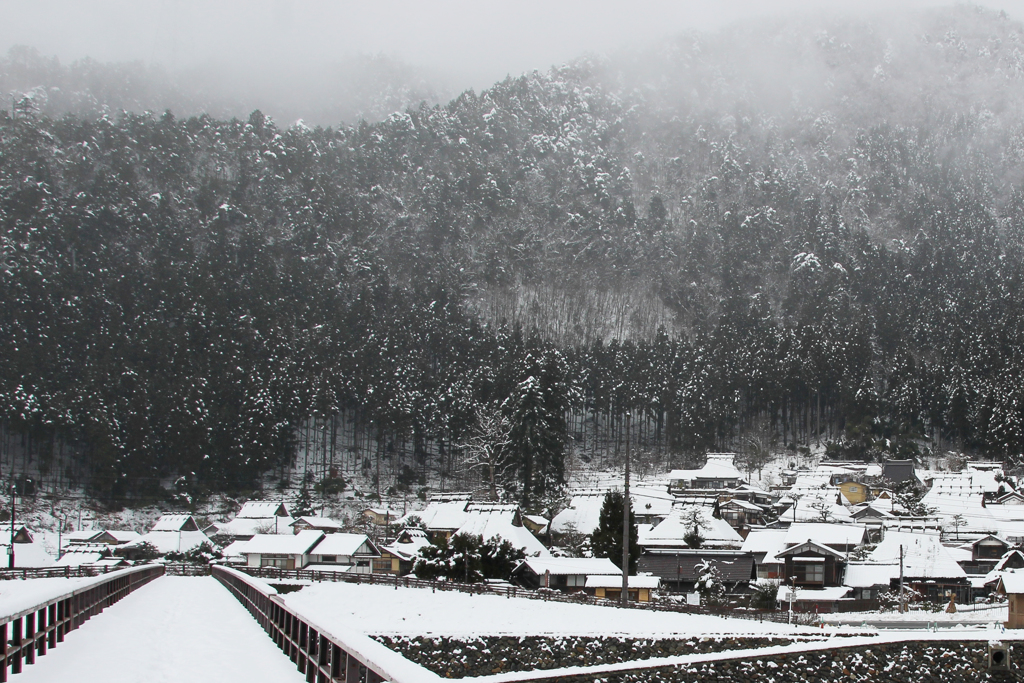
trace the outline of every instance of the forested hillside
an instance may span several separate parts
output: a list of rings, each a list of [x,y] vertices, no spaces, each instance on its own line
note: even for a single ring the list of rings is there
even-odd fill
[[[583,458],[619,453],[623,439],[670,462],[694,458],[710,448],[752,450],[827,441],[836,456],[908,457],[930,449],[956,448],[1014,460],[1024,451],[1024,27],[1001,16],[965,7],[869,23],[822,19],[735,27],[719,34],[684,36],[653,48],[507,79],[487,91],[346,128],[279,127],[257,111],[243,121],[144,113],[49,115],[24,98],[0,118],[0,391],[5,453],[19,452],[14,471],[35,462],[56,482],[85,483],[112,503],[151,496],[164,480],[187,492],[251,490],[287,472],[296,455],[312,461],[309,486],[363,469],[381,488],[414,487],[424,473],[463,485],[495,475],[499,488],[535,507],[559,492],[570,451]]]

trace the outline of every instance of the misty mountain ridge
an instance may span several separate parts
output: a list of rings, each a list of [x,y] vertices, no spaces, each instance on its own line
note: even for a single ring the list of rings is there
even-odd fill
[[[283,122],[305,121],[309,125],[337,125],[342,122],[379,121],[394,112],[425,103],[434,104],[449,99],[452,90],[441,82],[396,59],[383,55],[354,55],[347,60],[326,65],[311,65],[309,69],[300,73],[262,69],[255,79],[254,74],[216,68],[183,70],[175,72],[141,62],[101,63],[86,57],[63,66],[56,58],[46,58],[30,47],[12,47],[0,60],[0,92],[5,92],[9,103],[27,96],[39,113],[53,118],[68,114],[83,116],[117,115],[122,111],[139,113],[173,111],[176,115],[188,117],[206,114],[220,119],[245,118],[256,108]]]
[[[147,114],[51,116],[28,100],[0,117],[0,224],[4,225],[0,328],[0,395],[5,427],[52,457],[87,465],[105,496],[126,495],[125,483],[181,475],[200,489],[256,486],[266,472],[291,463],[300,426],[334,459],[338,421],[351,429],[343,456],[352,468],[373,469],[381,486],[419,468],[470,481],[459,446],[477,426],[480,410],[499,410],[525,430],[511,495],[537,502],[564,483],[564,454],[619,443],[624,414],[635,415],[635,444],[669,460],[737,446],[751,432],[774,435],[781,447],[827,439],[833,456],[909,457],[944,445],[1011,459],[1024,451],[1024,217],[1021,25],[992,12],[959,7],[885,22],[823,18],[739,26],[507,79],[484,91],[342,127],[279,126],[258,111],[232,120]]]

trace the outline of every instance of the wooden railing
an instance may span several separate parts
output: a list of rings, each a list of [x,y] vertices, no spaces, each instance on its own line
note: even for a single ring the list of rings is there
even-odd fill
[[[399,587],[427,588],[436,591],[452,591],[473,594],[491,594],[505,597],[615,607],[621,607],[619,602],[591,596],[581,592],[569,594],[552,589],[529,590],[513,586],[493,586],[486,584],[470,584],[448,581],[432,581],[386,574],[358,574],[354,573],[295,569],[291,570],[272,567],[253,567],[241,566],[236,569],[252,576],[267,580],[305,580],[318,582],[327,581],[358,583]],[[642,602],[630,601],[626,607],[633,609],[719,616],[763,622],[791,623],[805,625],[816,624],[820,618],[817,614],[793,612],[792,619],[787,611],[777,611],[727,608],[713,609],[688,605],[672,601]]]
[[[330,683],[338,680],[347,683],[379,683],[386,680],[396,683],[439,683],[442,679],[436,674],[412,662],[363,634],[353,632],[343,636],[325,630],[288,607],[272,588],[235,569],[214,565],[211,572],[245,607],[283,652],[293,661],[309,683]]]
[[[0,580],[16,580],[46,578],[72,578],[93,577],[120,571],[127,567],[116,567],[104,566],[100,567],[85,565],[79,566],[63,566],[57,567],[0,569]]]
[[[107,577],[85,586],[10,615],[0,616],[0,649],[3,665],[0,669],[0,681],[7,681],[8,673],[21,673],[24,664],[33,664],[37,656],[45,655],[48,650],[64,640],[64,636],[107,607],[165,572],[162,565],[147,565],[109,572]]]

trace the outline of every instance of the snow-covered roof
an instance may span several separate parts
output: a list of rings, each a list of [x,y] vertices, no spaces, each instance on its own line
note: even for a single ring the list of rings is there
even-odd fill
[[[430,542],[425,532],[419,529],[405,529],[393,543],[381,549],[387,551],[403,559],[409,560],[418,554],[419,550],[425,546],[430,545]]]
[[[249,518],[236,518],[230,521],[215,523],[210,530],[210,534],[238,537],[245,537],[252,536],[258,533],[267,534],[290,534],[294,531],[289,527],[293,520],[289,517]]]
[[[459,528],[465,522],[466,508],[469,503],[465,500],[444,502],[431,502],[421,511],[411,511],[397,521],[400,525],[407,523],[411,518],[416,517],[420,519],[427,530],[453,531]]]
[[[137,532],[128,530],[107,529],[106,533],[115,539],[118,544],[122,544],[129,543],[140,538],[141,534]]]
[[[247,501],[242,507],[236,515],[236,518],[269,518],[277,516],[290,516],[287,506],[283,501]]]
[[[618,576],[602,575],[588,575],[585,584],[585,588],[617,588],[621,590],[622,583],[621,570]],[[656,576],[648,575],[627,576],[628,588],[633,589],[657,589],[660,585],[660,578]]]
[[[888,586],[892,578],[899,578],[899,564],[857,563],[852,562],[847,564],[844,581],[844,585],[855,588],[866,588],[883,585]]]
[[[326,531],[339,530],[343,527],[341,524],[330,518],[315,516],[303,516],[294,520],[288,525],[293,527],[301,522],[303,522],[313,528]]]
[[[380,554],[376,548],[365,534],[332,533],[327,535],[309,551],[309,554],[351,556],[360,553],[376,556]]]
[[[747,511],[756,512],[764,512],[760,506],[738,499],[733,499],[721,504],[721,507],[727,506],[740,508]]]
[[[190,531],[198,530],[198,526],[193,517],[188,514],[165,514],[158,519],[150,531],[153,532],[167,532]]]
[[[1024,572],[1004,572],[1000,577],[997,590],[1002,593],[1011,594],[1024,594]]]
[[[571,498],[569,507],[559,512],[553,519],[551,523],[551,530],[556,533],[563,533],[571,527],[582,534],[590,535],[598,528],[601,508],[607,491],[601,490],[575,491]]]
[[[836,504],[836,497],[838,489],[832,492],[814,496],[806,495],[778,516],[780,522],[810,522],[819,521],[825,516],[831,521],[841,522],[850,520],[851,516],[849,511],[845,506]]]
[[[912,578],[943,578],[956,579],[965,578],[966,574],[946,547],[942,545],[938,534],[904,532],[888,530],[884,538],[870,554],[868,560],[873,563],[882,564],[899,564],[901,545],[903,549],[904,561],[904,576]]]
[[[290,555],[309,554],[311,549],[326,535],[322,532],[317,530],[306,530],[293,535],[269,534],[258,534],[249,539],[241,550],[241,554],[279,554]]]
[[[166,554],[170,552],[185,552],[210,540],[202,531],[152,531],[141,536],[136,540],[126,544],[122,547],[129,548],[140,547],[144,542],[151,545],[161,554]]]
[[[1024,505],[984,505],[984,493],[980,490],[932,489],[922,498],[922,504],[935,509],[935,515],[943,520],[947,526],[951,524],[954,517],[960,515],[965,524],[959,528],[960,533],[988,533],[995,534],[1012,541],[1024,537]]]
[[[741,547],[741,551],[764,555],[763,562],[772,563],[777,553],[785,549],[785,539],[789,530],[783,529],[755,529],[750,532]]]
[[[932,479],[932,486],[930,491],[938,493],[951,493],[955,494],[972,493],[996,493],[999,489],[999,483],[996,479],[996,473],[992,471],[966,470],[961,472],[951,473],[935,474]]]
[[[65,533],[63,537],[66,542],[70,544],[75,544],[86,543],[104,532],[102,529],[89,529]]]
[[[231,543],[221,550],[223,557],[228,559],[235,558],[241,558],[243,555],[243,550],[248,542],[247,540],[238,540]]]
[[[716,480],[742,480],[742,474],[734,465],[735,454],[727,453],[708,453],[705,465],[699,469],[685,470],[672,470],[668,475],[668,479],[672,482],[682,481],[689,482],[697,479]]]
[[[742,537],[724,520],[713,517],[711,509],[703,506],[678,506],[674,507],[669,517],[639,538],[639,545],[646,547],[686,547],[684,537],[692,531],[693,525],[686,521],[689,515],[696,514],[703,524],[699,532],[704,541],[702,547],[739,548],[743,542]]]
[[[81,551],[77,550],[70,550],[64,553],[55,563],[58,566],[70,566],[75,567],[89,564],[93,564],[104,558],[100,549],[93,549],[86,551]]]
[[[618,567],[608,558],[571,558],[540,557],[536,558],[528,558],[522,561],[519,566],[527,566],[535,575],[542,576],[547,572],[554,576],[567,575],[617,575],[621,576],[622,570]]]
[[[509,541],[515,548],[522,549],[527,556],[549,556],[549,551],[526,527],[514,525],[518,509],[516,506],[481,506],[466,510],[464,522],[457,530],[457,534],[477,535],[486,540],[496,537]]]
[[[866,526],[851,524],[809,523],[795,523],[788,528],[785,540],[787,546],[795,545],[809,541],[824,545],[859,545],[865,542],[866,534]]]

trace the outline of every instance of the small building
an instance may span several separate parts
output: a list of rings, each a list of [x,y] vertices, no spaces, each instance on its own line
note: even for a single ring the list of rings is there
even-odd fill
[[[828,613],[842,611],[841,603],[850,594],[850,589],[844,586],[837,586],[813,589],[809,588],[795,588],[785,586],[780,588],[776,599],[784,609],[789,610],[791,595],[792,597],[793,612]]]
[[[415,561],[422,547],[430,545],[430,541],[423,529],[409,528],[402,531],[393,543],[381,548],[381,561],[388,559],[391,561],[391,573],[403,576],[412,572]]]
[[[758,505],[738,499],[732,499],[720,504],[719,511],[722,518],[739,533],[741,537],[746,537],[753,526],[765,526],[764,509]]]
[[[860,504],[868,500],[870,493],[870,487],[866,484],[857,480],[848,480],[837,484],[840,494],[852,505]]]
[[[363,574],[378,573],[386,573],[381,566],[381,571],[375,571],[374,561],[381,558],[381,550],[364,534],[335,533],[322,536],[320,541],[308,552],[308,564],[305,568],[313,570],[331,569],[336,570],[342,568],[347,572]],[[390,571],[391,565],[389,560],[386,567]],[[308,530],[300,533],[313,533]]]
[[[1024,573],[1007,572],[1000,577],[996,589],[998,593],[1008,596],[1008,617],[1004,627],[1011,629],[1019,629],[1024,628]]]
[[[987,534],[970,543],[959,546],[963,550],[970,550],[970,561],[959,561],[960,565],[967,574],[980,575],[993,571],[1010,549],[1012,545],[995,535]]]
[[[332,534],[340,532],[343,529],[341,524],[329,518],[314,516],[303,516],[296,519],[289,524],[295,534],[302,531],[311,530],[321,531],[327,534]]]
[[[898,484],[908,480],[917,480],[913,460],[888,460],[882,463],[882,477],[894,483]]]
[[[269,534],[257,534],[247,541],[238,551],[245,558],[247,567],[271,567],[288,570],[305,568],[309,562],[311,550],[326,536],[322,531],[306,530],[293,535]]]
[[[827,546],[811,541],[789,547],[778,553],[777,557],[784,562],[783,579],[785,583],[794,585],[799,588],[820,588],[840,586],[845,562],[845,555]]]
[[[743,537],[725,520],[714,516],[714,508],[676,505],[669,517],[656,526],[639,535],[638,543],[644,549],[663,548],[674,548],[681,549],[689,547],[686,538],[696,528],[702,540],[700,548],[739,548],[743,542]]]
[[[621,572],[618,576],[604,575],[595,575],[587,577],[585,585],[585,592],[597,598],[617,601],[621,600],[622,586]],[[658,577],[649,575],[627,576],[627,600],[634,602],[650,602],[653,594],[661,585]]]
[[[78,545],[90,545],[101,544],[113,546],[122,545],[138,539],[141,535],[136,532],[119,530],[113,530],[94,529],[73,532],[66,534],[64,538],[69,546]]]
[[[540,557],[524,559],[512,572],[512,583],[528,589],[549,588],[565,592],[575,592],[585,589],[587,578],[593,576],[621,576],[623,571],[607,558],[571,558]]]
[[[380,508],[367,508],[362,511],[362,515],[373,525],[383,527],[391,526],[397,524],[399,519],[403,517],[402,513],[393,509],[386,507]]]

